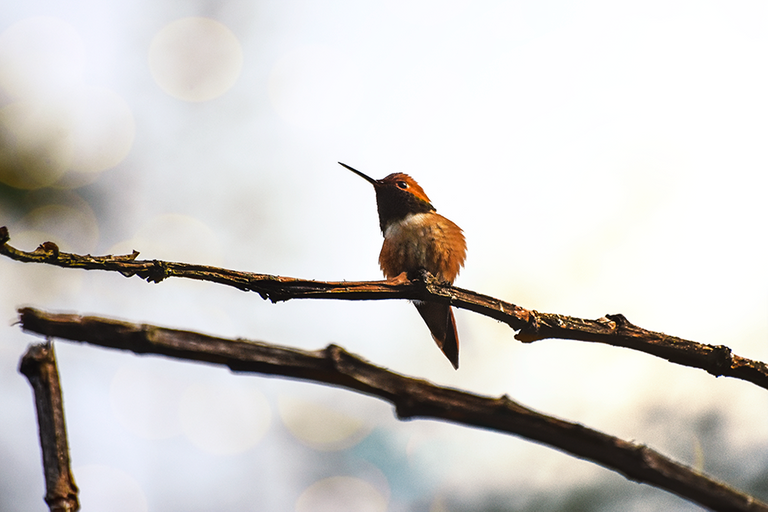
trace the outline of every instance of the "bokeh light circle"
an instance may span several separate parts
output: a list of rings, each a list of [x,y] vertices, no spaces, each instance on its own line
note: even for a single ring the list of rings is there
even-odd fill
[[[74,147],[71,170],[81,173],[97,173],[116,166],[127,156],[133,144],[135,133],[135,122],[130,108],[124,99],[112,90],[98,87],[83,87],[71,92],[65,99],[66,103],[65,108],[70,109],[72,117],[71,129]]]
[[[271,419],[271,410],[268,402],[262,393],[255,389],[244,388],[234,383],[208,383],[204,384],[193,384],[184,392],[179,410],[183,432],[191,442],[204,451],[218,455],[229,455],[245,451],[256,445],[266,435]]]
[[[133,144],[135,129],[133,114],[124,99],[109,89],[84,85],[83,78],[86,62],[85,43],[75,28],[67,22],[51,17],[32,17],[17,22],[0,34],[0,93],[14,101],[0,108],[0,182],[15,188],[34,189],[52,186],[62,188],[77,187],[94,181],[97,173],[115,166],[125,158]]]
[[[174,21],[160,30],[154,38],[150,46],[149,57],[150,72],[158,86],[172,96],[190,102],[201,102],[213,99],[223,94],[233,86],[240,74],[243,63],[243,51],[238,39],[226,26],[212,19],[201,17],[190,17]]]
[[[21,189],[34,189],[52,185],[64,175],[73,161],[73,140],[67,135],[71,132],[69,117],[66,112],[58,111],[52,106],[40,101],[17,101],[0,109],[0,182]]]
[[[111,90],[105,88],[80,86],[52,96],[28,99],[12,103],[0,109],[0,181],[15,188],[32,189],[55,185],[70,171],[88,174],[95,174],[115,166],[127,156],[133,144],[135,133],[135,124],[132,113],[125,100]]]
[[[281,395],[278,400],[278,409],[281,419],[290,432],[303,443],[318,450],[329,451],[345,449],[355,445],[370,433],[371,428],[361,420],[350,415],[342,413],[320,404],[289,396]]]
[[[387,510],[387,500],[374,486],[362,479],[344,476],[337,476],[320,480],[311,485],[299,496],[295,508],[296,512],[383,512]]]
[[[100,232],[96,215],[84,200],[70,205],[58,204],[49,204],[33,209],[15,224],[21,230],[27,230],[36,232],[39,238],[36,242],[51,241],[57,244],[62,251],[86,253],[94,250],[98,242]],[[14,240],[19,238],[20,233],[14,233]]]

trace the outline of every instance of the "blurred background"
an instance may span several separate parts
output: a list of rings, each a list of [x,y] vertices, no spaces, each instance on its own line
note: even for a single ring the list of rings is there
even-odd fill
[[[768,361],[768,153],[768,4],[761,1],[386,1],[157,1],[116,2],[27,0],[0,8],[0,225],[8,225],[14,246],[28,251],[51,239],[64,251],[96,254],[141,252],[140,256],[321,280],[379,280],[380,235],[373,189],[337,164],[340,160],[378,179],[397,170],[417,178],[439,211],[465,229],[469,258],[456,284],[533,309],[590,318],[618,312],[642,327],[710,344],[726,344],[739,356]],[[72,460],[84,511],[342,511],[699,510],[669,493],[631,482],[609,470],[522,439],[433,421],[398,422],[387,403],[339,389],[289,380],[232,374],[221,368],[57,342]],[[768,501],[768,397],[764,389],[627,350],[582,342],[547,340],[523,346],[505,324],[457,310],[462,367],[455,372],[434,344],[415,309],[405,301],[294,301],[278,304],[214,284],[169,280],[157,285],[111,273],[61,269],[0,259],[0,511],[47,511],[31,388],[15,368],[29,343],[41,341],[14,326],[17,306],[93,314],[315,350],[332,342],[394,371],[491,396],[504,394],[540,411],[639,442]]]

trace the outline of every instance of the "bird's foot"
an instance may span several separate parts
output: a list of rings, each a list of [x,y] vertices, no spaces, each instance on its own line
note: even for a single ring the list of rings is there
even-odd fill
[[[390,278],[386,280],[387,283],[395,286],[409,283],[410,280],[406,272],[402,272],[402,273],[394,277]]]

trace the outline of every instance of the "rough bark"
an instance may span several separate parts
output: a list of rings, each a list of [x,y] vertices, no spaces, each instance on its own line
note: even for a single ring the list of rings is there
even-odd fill
[[[723,511],[768,511],[768,505],[666,457],[646,446],[626,441],[580,425],[545,415],[525,407],[505,396],[493,398],[435,385],[425,380],[410,378],[376,366],[334,345],[312,352],[257,342],[219,338],[198,333],[125,322],[102,318],[50,313],[30,308],[19,309],[21,328],[41,335],[66,339],[143,354],[154,354],[227,366],[233,371],[277,375],[338,386],[380,398],[392,403],[399,418],[433,418],[520,436],[555,448],[614,470],[633,480],[654,485],[711,509]]]

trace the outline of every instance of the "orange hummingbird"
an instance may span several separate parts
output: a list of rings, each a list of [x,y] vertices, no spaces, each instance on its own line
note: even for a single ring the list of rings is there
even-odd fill
[[[393,173],[380,180],[376,180],[345,164],[338,163],[373,184],[376,194],[380,226],[384,239],[379,258],[379,264],[386,278],[391,279],[404,272],[410,275],[416,272],[426,270],[438,279],[452,284],[463,265],[466,255],[466,243],[461,229],[453,222],[437,213],[421,186],[407,174]],[[458,350],[458,336],[453,312],[449,305],[432,302],[414,301],[418,311],[427,325],[436,343],[455,368],[459,367]]]

